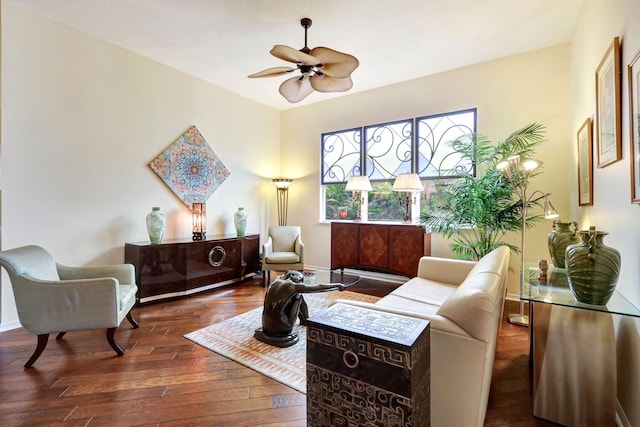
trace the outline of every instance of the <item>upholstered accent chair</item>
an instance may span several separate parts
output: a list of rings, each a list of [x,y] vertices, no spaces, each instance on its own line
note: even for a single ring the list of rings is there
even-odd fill
[[[304,245],[301,239],[301,230],[299,226],[270,226],[268,232],[267,240],[262,244],[262,258],[263,284],[270,284],[270,270],[303,270],[304,266]]]
[[[31,367],[45,349],[50,333],[57,332],[57,340],[61,339],[67,331],[106,328],[106,337],[110,345],[119,356],[123,355],[124,351],[114,338],[115,331],[125,317],[136,329],[139,325],[130,312],[136,301],[137,287],[135,283],[134,267],[130,264],[90,267],[70,267],[56,263],[50,253],[42,247],[31,245],[0,252],[0,264],[8,272],[12,286],[20,322],[25,329],[38,336],[37,346],[33,354],[24,366]]]

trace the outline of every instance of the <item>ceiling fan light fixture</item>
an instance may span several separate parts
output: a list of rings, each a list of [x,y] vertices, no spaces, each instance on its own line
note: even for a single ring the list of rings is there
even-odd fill
[[[276,45],[269,51],[272,55],[280,59],[297,64],[296,68],[290,67],[273,67],[247,76],[251,78],[271,77],[283,75],[296,70],[300,70],[301,76],[288,79],[280,85],[279,90],[280,94],[291,103],[299,102],[314,91],[325,92],[341,92],[350,90],[354,85],[350,75],[359,65],[358,59],[354,56],[325,47],[307,48],[307,31],[313,22],[308,18],[303,18],[300,23],[305,30],[305,43],[303,48],[298,50],[284,45]]]

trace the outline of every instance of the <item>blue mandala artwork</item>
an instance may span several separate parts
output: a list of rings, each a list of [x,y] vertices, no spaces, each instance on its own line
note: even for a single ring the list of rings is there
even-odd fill
[[[180,199],[185,205],[191,209],[193,203],[205,203],[221,184],[231,174],[220,160],[195,126],[191,126],[188,130],[153,160],[148,165]]]

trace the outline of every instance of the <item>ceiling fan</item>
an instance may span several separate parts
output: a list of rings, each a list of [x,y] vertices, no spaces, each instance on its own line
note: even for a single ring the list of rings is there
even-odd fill
[[[351,55],[325,47],[317,47],[310,50],[307,46],[307,31],[313,22],[308,18],[302,18],[301,25],[305,30],[305,46],[299,50],[283,45],[275,45],[270,52],[273,56],[296,64],[296,68],[284,66],[270,68],[247,76],[251,78],[255,78],[279,76],[300,70],[301,75],[285,80],[279,87],[280,94],[291,103],[298,103],[315,90],[321,92],[337,92],[348,91],[353,85],[350,75],[359,65],[358,59]]]

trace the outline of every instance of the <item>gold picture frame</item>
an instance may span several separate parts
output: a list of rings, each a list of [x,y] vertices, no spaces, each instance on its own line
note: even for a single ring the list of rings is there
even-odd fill
[[[593,141],[592,120],[588,117],[577,133],[578,161],[578,202],[579,206],[593,205]]]
[[[640,49],[631,61],[628,66],[629,115],[630,135],[630,152],[631,174],[631,203],[640,203]]]
[[[619,37],[615,37],[607,50],[598,67],[595,74],[596,84],[596,104],[595,127],[596,131],[598,162],[597,167],[602,168],[620,160],[622,156],[621,127],[620,76],[620,50]]]

